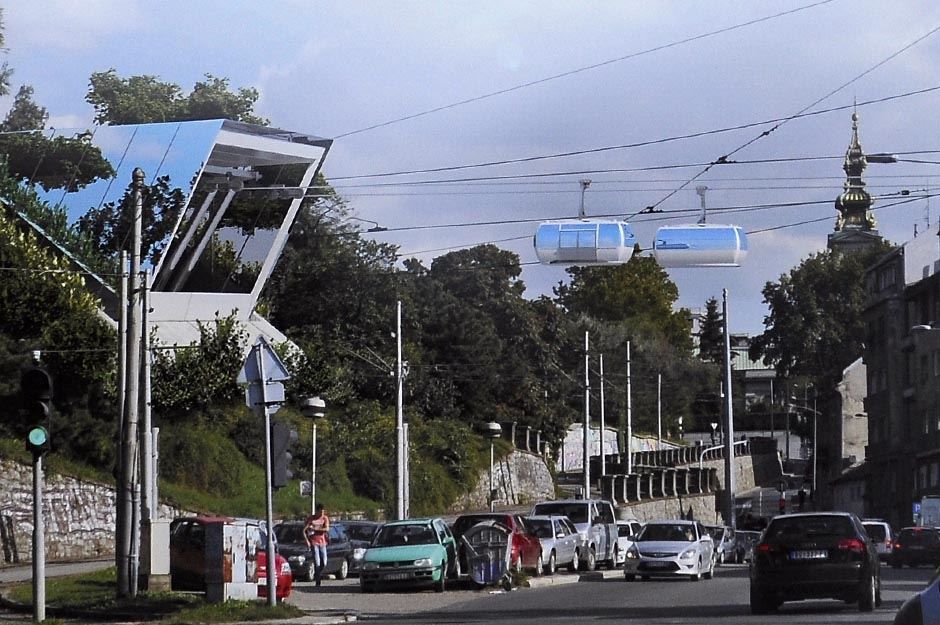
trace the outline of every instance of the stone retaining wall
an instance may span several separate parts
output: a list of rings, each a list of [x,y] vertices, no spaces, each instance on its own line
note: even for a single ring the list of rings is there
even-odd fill
[[[555,485],[551,474],[543,458],[537,454],[516,450],[494,463],[494,487],[497,492],[497,506],[526,506],[537,501],[555,498]],[[458,499],[448,512],[453,514],[463,512],[489,509],[489,468],[480,472],[475,488]]]

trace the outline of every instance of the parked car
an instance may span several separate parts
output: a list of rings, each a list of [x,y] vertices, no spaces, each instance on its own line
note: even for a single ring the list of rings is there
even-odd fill
[[[752,558],[753,548],[760,541],[761,532],[757,531],[739,530],[735,530],[735,536],[734,547],[736,555],[736,561],[740,563],[746,563],[750,562]]]
[[[900,607],[893,622],[894,625],[931,625],[940,621],[940,570],[938,570],[924,589],[907,599]]]
[[[645,581],[652,576],[684,576],[696,581],[705,578],[710,579],[714,572],[714,543],[702,524],[694,521],[686,520],[661,520],[647,523],[640,532],[635,543],[627,552],[624,568],[624,576],[627,581],[634,581],[638,574]]]
[[[705,528],[712,538],[715,546],[714,553],[714,558],[717,565],[722,565],[728,562],[736,561],[736,553],[734,548],[735,532],[731,527],[708,525]]]
[[[246,574],[249,578],[254,577],[257,581],[259,597],[267,597],[267,556],[266,547],[267,535],[264,521],[252,519],[238,519],[222,516],[196,516],[173,519],[170,526],[170,570],[173,590],[206,591],[206,534],[208,526],[240,522],[246,524],[246,554],[251,572]],[[277,550],[275,554],[278,573],[276,584],[276,596],[279,600],[288,598],[292,592],[293,578],[288,561]]]
[[[869,536],[876,545],[879,556],[883,562],[889,559],[893,550],[893,543],[894,541],[890,525],[886,521],[879,519],[863,519],[863,524]]]
[[[900,530],[893,544],[890,560],[891,567],[899,568],[905,565],[913,567],[924,564],[935,566],[940,565],[940,529],[929,527],[908,527]]]
[[[352,551],[352,556],[349,561],[350,569],[350,573],[357,573],[366,550],[371,543],[376,533],[381,526],[381,523],[364,520],[344,520],[336,522],[345,528],[346,533],[349,538]]]
[[[452,531],[458,546],[458,553],[462,570],[468,571],[465,549],[461,541],[461,537],[470,527],[484,521],[492,520],[502,524],[512,531],[510,562],[510,568],[519,571],[523,569],[535,570],[537,566],[537,560],[541,552],[539,541],[530,534],[521,515],[502,513],[473,513],[459,516],[452,525]]]
[[[428,519],[412,519],[390,522],[381,527],[364,555],[360,570],[360,587],[363,593],[373,592],[377,586],[394,585],[428,586],[439,592],[444,592],[447,578],[455,579],[461,574],[454,536],[441,518]]]
[[[763,614],[776,609],[785,601],[821,598],[833,598],[852,603],[857,602],[861,611],[871,611],[881,604],[880,561],[874,544],[865,531],[860,520],[851,513],[827,512],[823,513],[802,513],[777,516],[771,520],[761,539],[754,549],[753,560],[750,566],[750,602],[752,614]]]
[[[570,571],[577,572],[582,544],[581,535],[567,517],[554,515],[526,516],[525,521],[530,532],[538,541],[540,545],[540,550],[535,571],[536,575],[546,574],[553,575],[559,566],[567,566]]]
[[[306,581],[315,580],[315,561],[311,550],[307,545],[303,535],[304,521],[288,521],[276,525],[274,530],[280,547],[280,551],[288,560],[294,577]],[[327,563],[321,575],[335,575],[337,579],[342,580],[348,576],[353,555],[353,549],[345,528],[342,524],[331,524],[328,535],[327,554]]]
[[[607,564],[609,568],[615,568],[619,557],[618,534],[613,507],[609,501],[594,499],[571,499],[536,503],[529,516],[552,515],[567,516],[581,535],[583,546],[580,557],[580,567],[593,572],[598,562]]]
[[[634,543],[633,539],[638,535],[643,525],[639,521],[635,520],[616,520],[618,532],[618,551],[617,566],[622,566],[626,558],[626,554],[629,549]]]

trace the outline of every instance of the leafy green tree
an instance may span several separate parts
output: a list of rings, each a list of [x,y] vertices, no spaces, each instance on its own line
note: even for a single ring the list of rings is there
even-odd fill
[[[723,364],[725,359],[724,334],[723,327],[723,316],[718,310],[718,301],[713,297],[706,301],[706,311],[700,326],[699,347],[699,355],[702,360],[718,364]]]
[[[566,270],[571,277],[569,285],[561,283],[554,289],[558,302],[573,315],[586,315],[598,320],[610,322],[629,321],[635,329],[646,329],[660,333],[672,344],[685,350],[691,349],[689,312],[684,309],[674,312],[673,307],[678,298],[678,288],[653,258],[635,253],[628,263],[611,267],[572,267]]]
[[[32,98],[34,91],[33,87],[23,84],[15,97],[13,105],[0,126],[0,132],[12,132],[43,129],[48,118],[48,113],[45,108],[35,103]]]
[[[892,248],[889,243],[884,243],[862,251],[841,253],[821,252],[810,256],[776,282],[768,282],[763,290],[764,300],[770,311],[764,322],[766,330],[752,340],[749,356],[775,367],[778,375],[785,378],[802,376],[821,381],[835,382],[845,367],[862,355],[865,330],[862,314],[866,297],[864,274],[866,268]]]
[[[258,90],[251,88],[240,88],[233,93],[229,87],[229,80],[206,74],[205,81],[197,82],[189,95],[184,95],[180,85],[161,81],[154,75],[138,75],[127,78],[120,78],[114,68],[92,74],[86,101],[94,107],[96,114],[95,119],[96,123],[124,124],[217,119],[225,119],[267,125],[268,121],[255,115],[253,109],[259,97]]]

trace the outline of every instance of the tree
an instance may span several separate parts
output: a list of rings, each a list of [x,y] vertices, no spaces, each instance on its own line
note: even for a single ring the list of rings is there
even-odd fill
[[[150,75],[137,75],[125,79],[118,76],[114,68],[92,74],[86,99],[95,109],[97,123],[126,124],[215,119],[227,119],[263,125],[267,125],[268,121],[254,114],[253,110],[260,93],[254,88],[240,88],[234,92],[230,91],[228,79],[205,74],[206,81],[196,83],[191,93],[186,97],[178,84],[160,81],[158,77]]]
[[[785,378],[803,376],[831,384],[840,379],[842,370],[862,354],[865,329],[862,317],[866,296],[864,273],[866,268],[892,248],[890,244],[882,243],[862,251],[837,253],[827,251],[811,255],[777,282],[768,282],[763,289],[764,301],[771,311],[764,321],[765,331],[753,339],[749,352],[752,359],[762,358],[764,363],[775,366],[778,376]]]
[[[572,267],[566,270],[571,277],[570,284],[560,284],[554,289],[558,302],[571,313],[577,315],[584,314],[598,320],[611,322],[630,321],[635,328],[656,331],[677,347],[687,350],[691,348],[689,311],[685,310],[674,311],[673,306],[678,298],[678,288],[653,258],[641,256],[636,252],[628,263],[611,267]]]
[[[718,303],[716,298],[712,297],[706,301],[706,312],[700,326],[699,347],[699,357],[703,360],[718,364],[723,364],[725,359],[723,316],[718,310]]]
[[[46,109],[34,102],[32,98],[34,91],[33,87],[23,84],[15,97],[14,103],[0,127],[0,132],[11,132],[43,129],[48,118],[48,113]]]

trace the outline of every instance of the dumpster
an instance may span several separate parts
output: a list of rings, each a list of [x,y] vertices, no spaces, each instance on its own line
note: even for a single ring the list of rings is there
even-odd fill
[[[502,585],[507,588],[511,586],[510,566],[512,529],[494,520],[487,520],[473,526],[464,532],[461,539],[468,566],[468,574],[472,581],[479,586],[494,585]]]

